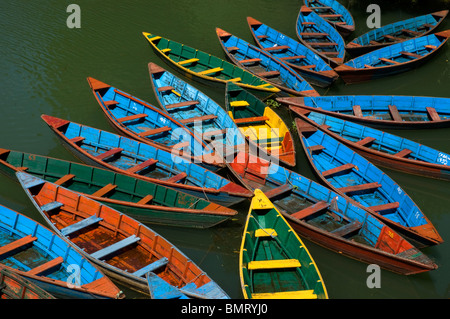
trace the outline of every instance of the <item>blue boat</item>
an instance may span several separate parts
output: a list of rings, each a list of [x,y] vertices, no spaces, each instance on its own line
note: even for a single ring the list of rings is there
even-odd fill
[[[192,290],[206,299],[213,298],[220,298],[229,299],[228,295],[201,269],[175,246],[153,230],[129,216],[107,206],[61,186],[22,172],[17,172],[16,175],[25,192],[41,215],[57,234],[84,256],[97,266],[102,268],[109,276],[143,293],[149,293],[146,275],[153,274],[168,284],[181,289],[186,296]]]
[[[303,0],[304,4],[310,8],[322,18],[332,25],[344,38],[351,34],[355,29],[355,23],[353,18],[349,10],[345,8],[342,4],[335,0]]]
[[[296,30],[297,36],[301,43],[302,43],[325,60],[330,66],[334,67],[340,65],[344,62],[345,54],[345,44],[343,38],[336,29],[307,6],[302,6],[299,12],[296,23]]]
[[[415,128],[429,128],[448,127],[450,124],[450,98],[430,97],[414,96],[364,95],[344,96],[326,96],[314,98],[293,97],[283,98],[277,98],[278,102],[288,105],[337,117],[347,120],[371,126],[400,129]]]
[[[450,154],[445,153],[414,141],[396,135],[359,124],[316,112],[305,110],[297,109],[296,114],[305,120],[323,130],[332,137],[340,142],[345,144],[377,165],[417,175],[446,180],[450,180]]]
[[[286,49],[280,50],[274,50],[270,51],[273,56],[281,60],[295,70],[310,83],[322,87],[329,87],[339,76],[324,60],[311,50],[297,41],[251,17],[247,17],[248,25],[257,44],[262,50],[269,50],[274,47],[281,47]]]
[[[249,154],[239,154],[233,164],[234,171],[238,172],[245,181],[254,189],[261,189],[300,236],[316,243],[326,248],[357,260],[371,264],[376,264],[385,269],[402,274],[413,274],[436,269],[437,265],[396,231],[352,201],[348,198],[293,171]]]
[[[148,103],[107,84],[89,77],[88,82],[95,97],[110,123],[121,133],[141,142],[160,148],[166,151],[176,153],[185,157],[191,160],[204,157],[210,159],[205,163],[206,167],[213,169],[218,169],[213,166],[223,166],[223,161],[220,156],[216,156],[213,149],[206,145],[201,139],[196,136],[182,123],[176,120],[164,112]],[[194,123],[201,122],[200,118],[189,119]]]
[[[230,206],[241,202],[253,196],[252,192],[245,188],[232,182],[216,173],[177,155],[135,140],[105,131],[42,114],[42,118],[72,152],[84,162],[91,165],[102,167],[130,176],[166,186],[219,204],[223,206]]]
[[[444,10],[435,12],[404,20],[395,22],[369,31],[364,34],[357,37],[348,43],[346,45],[346,49],[349,54],[353,56],[358,56],[383,47],[414,38],[427,35],[433,32],[438,27],[448,14],[449,10]]]
[[[318,92],[304,79],[295,71],[286,64],[269,53],[275,50],[285,50],[285,47],[278,47],[262,50],[246,41],[235,36],[217,27],[216,32],[222,47],[229,59],[238,66],[259,77],[265,80],[281,90],[288,94],[299,96],[319,96]]]
[[[20,213],[4,206],[0,205],[0,263],[7,269],[21,276],[57,298],[96,299],[121,299],[125,297],[121,290],[98,268],[64,240],[44,226]]]
[[[217,154],[222,154],[226,157],[227,151],[236,152],[245,148],[246,141],[244,136],[235,123],[224,109],[217,103],[205,94],[172,73],[153,63],[149,63],[149,72],[153,90],[161,107],[173,118],[180,122],[185,123],[188,129],[199,138],[207,142],[209,146],[215,150]],[[191,120],[199,118],[205,119],[197,123]]]
[[[446,30],[438,33],[412,39],[394,44],[365,54],[355,58],[335,68],[335,70],[343,80],[348,84],[373,80],[397,74],[411,70],[423,64],[435,56],[440,49],[445,45],[450,35],[450,30]]]
[[[443,243],[442,239],[431,222],[414,202],[404,189],[385,173],[369,161],[321,130],[297,117],[296,124],[299,136],[307,157],[316,174],[323,183],[338,193],[349,198],[369,212],[407,237],[423,247]]]

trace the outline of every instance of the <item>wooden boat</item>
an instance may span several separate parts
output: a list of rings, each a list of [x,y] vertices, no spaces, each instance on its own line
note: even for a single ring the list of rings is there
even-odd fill
[[[247,91],[232,83],[226,85],[225,106],[226,109],[241,131],[247,138],[253,149],[258,148],[259,155],[270,158],[274,161],[282,163],[289,166],[296,166],[295,147],[291,134],[287,126],[278,114],[258,98]]]
[[[355,58],[335,68],[335,70],[343,80],[347,84],[368,81],[408,71],[413,69],[423,64],[436,55],[440,48],[444,46],[450,36],[450,30],[446,30],[441,32],[400,42],[365,54]]]
[[[201,139],[205,141],[219,154],[225,157],[228,151],[235,152],[243,148],[246,142],[245,138],[227,112],[217,103],[205,94],[172,73],[153,63],[149,63],[149,70],[153,90],[160,106],[175,119],[181,122],[186,122],[186,125],[191,132]],[[194,118],[206,118],[199,124],[189,120]]]
[[[251,17],[247,17],[249,27],[257,45],[263,50],[268,50],[271,55],[281,60],[297,72],[310,83],[322,87],[328,87],[338,78],[338,74],[319,56],[307,47],[297,41]],[[275,47],[284,48],[280,50],[274,50]]]
[[[46,291],[56,298],[105,299],[121,299],[125,297],[116,285],[97,267],[76,250],[47,228],[22,214],[4,206],[0,205],[0,264],[5,268],[24,278],[28,281]],[[74,270],[78,271],[79,276],[74,276]]]
[[[338,253],[369,264],[376,264],[383,268],[399,274],[409,275],[437,269],[437,265],[396,231],[349,199],[291,170],[246,153],[240,153],[232,164],[236,172],[254,189],[261,189],[272,202],[278,210],[300,236]]]
[[[88,164],[109,169],[119,173],[142,179],[178,190],[216,203],[223,206],[230,206],[241,202],[253,196],[249,190],[199,165],[184,158],[138,141],[94,128],[42,114],[42,118],[57,135],[66,147],[84,162]]]
[[[0,149],[0,171],[17,181],[15,173],[19,171],[24,171],[29,174],[57,184],[80,193],[89,198],[100,202],[125,213],[131,217],[146,223],[184,227],[201,228],[208,228],[226,221],[236,215],[236,211],[168,187],[108,170],[100,168],[39,155],[4,149]]]
[[[182,290],[184,295],[188,295],[191,290],[200,294],[205,298],[229,298],[225,292],[203,271],[177,248],[164,238],[143,224],[120,212],[105,205],[55,184],[22,172],[17,172],[17,177],[29,198],[43,217],[58,235],[95,264],[101,267],[111,277],[143,293],[149,293],[145,275],[152,272],[167,283]],[[196,290],[200,287],[204,287],[201,293]]]
[[[411,96],[387,96],[377,95],[373,96],[365,95],[357,95],[355,96],[325,96],[312,99],[299,97],[277,98],[278,102],[288,105],[294,110],[299,107],[305,109],[333,116],[358,123],[381,128],[410,129],[411,128],[427,128],[450,127],[450,98]]]
[[[160,110],[146,102],[107,84],[89,77],[88,81],[94,95],[105,115],[109,121],[119,132],[139,141],[167,151],[187,158],[192,161],[198,159],[205,163],[205,167],[214,170],[224,165],[222,157],[215,154],[213,149],[207,145],[198,137],[185,127],[186,122],[182,122],[173,118],[167,113]],[[208,120],[200,117],[190,119],[193,124]]]
[[[352,33],[355,29],[355,25],[354,20],[349,10],[345,8],[342,4],[335,0],[303,0],[304,4],[307,6],[333,26],[343,37],[346,37]]]
[[[302,43],[318,55],[324,59],[327,63],[333,67],[340,65],[344,62],[345,54],[345,44],[343,38],[336,29],[307,6],[302,6],[299,12],[296,23],[296,30],[297,36],[301,43]]]
[[[319,93],[304,79],[295,71],[285,63],[268,53],[274,50],[285,50],[280,45],[274,48],[262,50],[246,41],[235,36],[217,27],[216,32],[223,50],[232,62],[238,66],[263,79],[290,95],[303,96],[319,96]]]
[[[23,277],[15,273],[11,270],[0,265],[0,299],[56,299],[56,298],[41,288],[29,281]]]
[[[359,124],[323,114],[307,110],[297,109],[296,114],[305,120],[323,130],[330,136],[354,150],[368,159],[373,163],[377,165],[413,174],[440,179],[450,180],[450,154],[445,153],[427,146],[408,139]]]
[[[438,27],[448,14],[449,10],[440,11],[396,22],[371,30],[364,34],[357,37],[345,45],[346,51],[353,56],[358,56],[380,48],[414,38],[424,36],[433,32]]]
[[[403,189],[385,173],[369,161],[316,127],[296,117],[296,123],[299,136],[307,157],[320,180],[334,191],[350,198],[362,207],[409,239],[415,242],[417,246],[421,247],[440,244],[443,240],[431,222]]]
[[[307,248],[302,241],[271,202],[261,190],[257,189],[252,200],[248,216],[244,228],[239,258],[240,281],[243,293],[245,299],[327,299],[328,295],[324,282],[317,266]]]
[[[240,68],[229,62],[210,54],[169,39],[149,33],[143,32],[143,35],[154,49],[168,64],[188,77],[198,81],[210,84],[215,83],[222,87],[228,82],[232,82],[247,89],[253,90],[262,97],[266,98],[280,92],[279,89],[266,81]]]

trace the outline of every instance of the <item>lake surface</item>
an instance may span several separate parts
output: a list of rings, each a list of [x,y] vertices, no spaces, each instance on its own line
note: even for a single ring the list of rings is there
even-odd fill
[[[215,33],[215,28],[219,27],[250,42],[253,41],[245,17],[251,16],[294,38],[296,18],[302,2],[298,0],[248,0],[244,1],[182,0],[150,1],[139,0],[125,1],[91,1],[83,0],[73,1],[81,7],[81,29],[67,28],[67,3],[55,0],[21,2],[0,1],[0,71],[0,96],[2,113],[0,117],[0,147],[70,160],[77,161],[59,142],[57,138],[40,118],[41,114],[51,115],[114,132],[92,94],[86,78],[93,77],[156,105],[149,78],[147,64],[151,61],[166,67],[143,37],[142,32],[151,32],[224,58],[224,54]],[[331,298],[349,299],[356,298],[450,298],[450,190],[448,182],[419,177],[383,169],[404,188],[437,228],[445,242],[439,246],[426,248],[422,251],[437,263],[438,269],[424,274],[404,276],[385,271],[381,271],[381,288],[368,288],[366,281],[369,275],[366,264],[351,259],[309,242],[305,241],[322,274]],[[149,225],[179,248],[220,284],[232,298],[242,298],[238,272],[238,256],[244,222],[248,211],[249,201],[237,208],[239,214],[234,221],[206,230],[197,230]],[[340,80],[328,89],[316,89],[323,95],[369,94],[412,95],[450,97],[450,47],[448,44],[435,58],[416,70],[368,83],[346,85]],[[377,1],[380,5],[382,24],[449,8],[447,1],[427,1],[427,7],[405,1]],[[17,183],[0,175],[0,203],[44,223],[41,217]],[[450,154],[450,128],[430,130],[390,131]],[[368,31],[366,7],[373,1],[342,1],[352,11],[356,24],[356,30],[347,40]],[[296,137],[297,163],[295,170],[309,178],[316,179]],[[192,81],[192,84],[224,106],[224,90]],[[288,123],[292,123],[293,117],[283,107],[277,110]],[[129,299],[146,297],[123,287]],[[450,21],[448,17],[438,30],[450,29]]]

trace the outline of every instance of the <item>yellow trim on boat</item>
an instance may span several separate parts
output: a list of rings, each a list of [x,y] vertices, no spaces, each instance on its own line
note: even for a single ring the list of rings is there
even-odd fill
[[[259,209],[270,209],[274,208],[274,205],[272,203],[265,195],[260,189],[256,189],[254,193],[254,197],[253,197],[251,205],[252,206],[251,208],[256,210]]]
[[[216,73],[224,70],[222,69],[224,68],[218,67],[215,68],[206,70],[199,72],[196,73],[200,75],[205,75],[215,73]]]
[[[279,269],[294,268],[301,267],[301,265],[298,259],[282,259],[280,260],[268,260],[254,261],[250,261],[248,264],[247,269],[252,270],[273,269]]]
[[[313,290],[305,290],[301,291],[288,291],[284,292],[266,293],[252,293],[252,299],[317,299],[317,295],[316,294],[315,295]]]
[[[176,62],[179,65],[183,65],[192,63],[197,62],[200,60],[197,58],[192,58],[190,59],[184,60]]]

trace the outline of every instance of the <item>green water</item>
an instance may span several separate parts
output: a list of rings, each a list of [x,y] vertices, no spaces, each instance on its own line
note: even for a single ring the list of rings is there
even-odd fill
[[[106,130],[113,131],[93,96],[86,80],[89,75],[156,105],[156,100],[151,90],[147,67],[149,61],[166,66],[155,54],[140,32],[144,31],[161,35],[220,57],[225,58],[214,29],[219,27],[251,42],[252,38],[246,20],[246,16],[251,16],[294,38],[296,17],[301,4],[300,0],[277,0],[215,1],[211,0],[121,1],[116,0],[102,1],[83,0],[73,1],[81,7],[81,29],[69,29],[66,24],[68,2],[43,0],[39,1],[0,1],[0,97],[2,113],[0,117],[1,147],[76,161],[40,118],[40,114],[48,114]],[[331,298],[450,298],[450,265],[449,241],[450,235],[450,194],[448,182],[433,180],[385,170],[404,188],[434,224],[446,242],[438,246],[426,248],[424,252],[438,264],[439,269],[420,275],[404,276],[385,271],[381,272],[381,288],[368,289],[366,282],[368,275],[366,265],[310,243],[306,242],[322,274]],[[238,254],[243,226],[249,202],[237,208],[240,213],[235,221],[207,230],[196,230],[162,227],[152,227],[178,247],[221,285],[232,298],[242,298],[238,273]],[[370,83],[346,85],[340,80],[328,90],[318,89],[321,94],[394,94],[450,97],[450,48],[447,44],[441,53],[419,69]],[[424,1],[412,6],[408,1],[377,1],[381,6],[382,24],[448,8],[444,1]],[[18,184],[0,175],[0,203],[24,213],[40,222],[44,222]],[[397,134],[450,153],[449,129],[421,131],[390,131]],[[349,40],[366,31],[367,5],[376,1],[343,1],[351,10],[358,28]],[[296,138],[298,166],[294,169],[310,178],[315,178]],[[225,93],[220,89],[194,82],[195,86],[223,105]],[[146,297],[121,286],[130,298]],[[286,110],[277,109],[289,124],[293,120]],[[448,18],[439,29],[444,30],[450,27]]]

